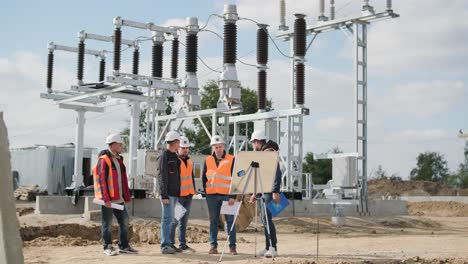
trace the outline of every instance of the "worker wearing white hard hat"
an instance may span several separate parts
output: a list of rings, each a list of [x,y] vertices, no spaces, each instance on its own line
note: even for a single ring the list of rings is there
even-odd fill
[[[188,138],[184,136],[179,137],[181,138],[180,141],[181,139],[180,147],[186,148],[190,148],[190,142]]]
[[[266,257],[277,257],[277,240],[276,229],[274,224],[272,220],[272,216],[269,210],[266,210],[266,215],[263,209],[262,211],[262,220],[264,224],[264,231],[266,239],[266,244],[265,248],[258,254]],[[256,151],[279,151],[279,147],[277,143],[271,140],[267,140],[266,134],[264,130],[257,130],[252,133],[250,141],[252,148]],[[275,178],[271,192],[264,192],[264,199],[266,204],[273,200],[276,204],[280,202],[280,195],[279,195],[281,183],[281,171],[278,165],[276,173]],[[261,194],[251,195],[250,203],[255,203],[257,197],[261,196]],[[270,245],[270,239],[268,238],[268,234],[267,225],[271,229],[269,230],[271,241]]]
[[[124,142],[120,134],[109,134],[106,138],[105,143],[108,144],[114,143],[123,144]]]
[[[235,160],[233,155],[227,154],[225,151],[225,143],[223,138],[217,134],[211,137],[210,143],[212,150],[212,154],[206,158],[203,169],[202,178],[203,185],[206,195],[206,200],[208,205],[210,220],[210,246],[209,254],[218,254],[217,245],[218,225],[220,216],[221,208],[223,201],[228,201],[229,205],[234,205],[235,201],[235,196],[230,195],[230,189],[233,166]],[[236,247],[236,229],[231,227],[234,225],[234,215],[225,215],[228,231],[233,230],[229,235],[229,240],[230,254],[235,255],[237,254]]]
[[[103,201],[104,205],[101,206],[101,214],[102,220],[101,231],[104,250],[104,254],[110,256],[117,255],[117,251],[112,247],[111,229],[113,216],[115,215],[118,221],[119,227],[119,253],[136,253],[138,252],[129,245],[128,234],[128,230],[129,216],[125,204],[131,200],[131,196],[128,184],[128,179],[125,166],[121,155],[123,144],[122,136],[118,134],[109,134],[105,141],[109,148],[100,152],[98,161],[96,165],[93,169],[94,189],[96,199]],[[120,210],[112,208],[112,204],[118,204],[123,205],[124,210]]]
[[[175,243],[175,232],[178,227],[178,235],[179,245],[178,249],[184,251],[190,251],[194,252],[194,250],[187,245],[186,236],[186,232],[188,220],[190,213],[192,198],[196,193],[194,177],[193,163],[189,156],[190,142],[188,138],[184,136],[181,136],[181,140],[180,147],[178,151],[178,154],[180,162],[180,196],[178,199],[179,203],[184,207],[186,211],[183,217],[178,220],[175,217],[172,222],[172,242]],[[175,246],[173,243],[173,249]]]
[[[266,138],[265,131],[263,130],[257,130],[252,133],[250,141],[251,143],[257,140],[258,141],[266,140]]]
[[[181,137],[178,132],[174,131],[171,131],[167,133],[165,137],[165,141],[166,143],[170,143],[176,141],[177,139],[180,143]]]
[[[166,150],[164,150],[159,158],[159,168],[160,174],[158,178],[159,193],[161,200],[162,209],[161,220],[161,254],[173,254],[181,251],[173,246],[174,242],[172,240],[171,227],[175,212],[175,205],[177,202],[180,195],[180,187],[181,183],[180,178],[180,161],[177,153],[180,147],[181,137],[177,131],[170,131],[165,136],[165,142],[167,143]]]

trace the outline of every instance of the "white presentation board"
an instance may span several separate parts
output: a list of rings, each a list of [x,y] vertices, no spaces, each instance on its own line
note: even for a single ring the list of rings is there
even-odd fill
[[[273,151],[238,151],[235,161],[230,192],[232,194],[241,194],[246,184],[248,176],[248,170],[253,161],[259,163],[258,175],[261,176],[263,185],[263,192],[271,192],[275,177],[278,164],[278,153]],[[255,192],[254,172],[253,172],[249,183],[246,189],[246,194],[253,193]],[[257,185],[257,192],[261,192],[259,183],[260,183],[258,178]]]

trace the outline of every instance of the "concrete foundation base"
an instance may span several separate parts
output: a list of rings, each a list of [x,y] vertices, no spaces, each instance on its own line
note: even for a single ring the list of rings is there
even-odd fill
[[[71,204],[71,198],[66,196],[39,196],[36,202],[36,213],[41,214],[82,214],[89,219],[96,217],[89,214],[100,210],[100,206],[93,203],[94,197],[81,197],[77,205],[75,206]],[[300,217],[315,216],[332,216],[334,211],[332,204],[317,204],[310,200],[303,200],[301,201],[290,201],[290,205],[279,215],[283,217],[296,216]],[[369,205],[370,215],[382,217],[388,216],[407,215],[406,202],[401,200],[370,200]],[[135,199],[126,204],[127,209],[130,216],[161,218],[161,204],[159,199]],[[208,208],[205,199],[193,199],[190,216],[192,218],[204,219],[208,217]],[[342,211],[344,216],[359,216],[356,205],[342,205]]]
[[[73,205],[71,201],[71,197],[67,196],[37,196],[36,199],[36,204],[35,213],[38,214],[83,214],[84,210],[84,203],[85,199],[81,198],[78,202],[77,205]]]

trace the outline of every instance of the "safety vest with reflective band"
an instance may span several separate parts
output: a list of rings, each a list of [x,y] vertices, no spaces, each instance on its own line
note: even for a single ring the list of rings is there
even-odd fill
[[[207,170],[206,175],[207,179],[206,186],[206,194],[221,194],[228,195],[230,190],[231,182],[231,169],[233,165],[234,156],[230,155],[231,154],[226,154],[224,158],[220,162],[217,167],[215,159],[213,156],[208,156],[206,159],[206,168]]]
[[[180,189],[180,196],[186,196],[193,195],[195,194],[195,190],[193,184],[193,177],[192,179],[193,171],[193,164],[191,160],[192,159],[187,159],[187,166],[185,163],[181,158],[180,160],[181,165],[180,168],[180,176],[181,180]]]
[[[112,169],[112,162],[110,158],[106,155],[103,155],[98,158],[98,161],[102,159],[105,162],[109,168],[109,173],[107,177],[107,186],[109,194],[109,195],[111,199],[115,197],[114,187],[114,183]],[[96,199],[103,199],[102,191],[101,189],[100,178],[97,166],[97,165],[93,168],[94,190]]]

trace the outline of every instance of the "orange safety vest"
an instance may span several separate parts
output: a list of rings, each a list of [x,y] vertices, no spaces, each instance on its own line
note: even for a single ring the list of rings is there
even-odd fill
[[[180,175],[181,183],[180,192],[180,196],[184,196],[193,195],[195,194],[195,190],[193,185],[193,181],[192,177],[193,173],[193,164],[191,159],[187,159],[187,166],[181,158],[180,160],[181,164],[180,169]]]
[[[103,155],[98,158],[98,162],[101,158],[105,162],[106,162],[109,168],[109,174],[107,177],[107,185],[109,193],[110,198],[113,199],[115,196],[114,187],[114,183],[112,169],[112,162],[108,156],[107,155]],[[93,169],[94,189],[95,194],[95,198],[98,199],[102,200],[103,199],[100,182],[100,177],[98,173],[98,171],[97,164]]]
[[[207,170],[206,175],[207,179],[206,186],[206,194],[219,194],[228,195],[230,192],[231,180],[232,176],[231,175],[231,169],[233,165],[234,156],[230,155],[231,154],[226,154],[224,158],[220,161],[217,167],[215,159],[213,156],[208,156],[206,159],[206,166]]]

